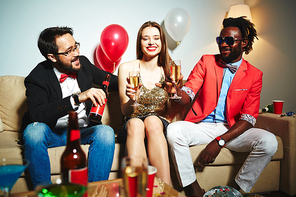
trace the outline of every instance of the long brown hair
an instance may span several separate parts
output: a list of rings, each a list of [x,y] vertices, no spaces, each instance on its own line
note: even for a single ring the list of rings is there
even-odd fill
[[[147,21],[141,26],[138,32],[137,38],[136,49],[137,59],[142,59],[143,57],[143,52],[141,49],[141,42],[143,29],[147,27],[154,27],[158,29],[160,33],[160,37],[162,45],[158,60],[158,66],[159,66],[163,67],[165,74],[166,77],[169,78],[170,72],[170,58],[167,47],[167,43],[165,34],[161,27],[158,23],[150,21]]]

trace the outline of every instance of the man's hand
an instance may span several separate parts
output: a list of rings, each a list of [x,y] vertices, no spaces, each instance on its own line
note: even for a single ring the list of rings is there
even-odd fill
[[[104,91],[102,89],[96,88],[91,88],[86,91],[79,94],[79,101],[81,102],[92,101],[95,106],[97,106],[99,104],[100,106],[104,104],[105,104],[106,95]]]
[[[172,76],[170,76],[170,79],[172,80],[168,81],[167,78],[162,84],[158,83],[154,84],[158,87],[162,88],[167,92],[170,94],[174,94],[178,91],[180,91],[181,85],[180,81],[182,81],[184,76],[182,75],[180,75],[180,78],[177,84],[175,81],[174,81]]]
[[[211,141],[206,147],[200,154],[197,160],[197,163],[203,167],[207,164],[212,163],[213,163],[220,152],[221,151],[221,147],[218,144],[216,140]]]

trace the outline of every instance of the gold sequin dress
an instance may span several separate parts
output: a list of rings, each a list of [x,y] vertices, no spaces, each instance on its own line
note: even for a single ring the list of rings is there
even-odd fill
[[[160,88],[156,86],[151,89],[147,88],[143,85],[140,90],[140,95],[138,99],[138,103],[142,105],[138,106],[137,106],[133,113],[130,116],[130,118],[137,117],[141,117],[151,115],[155,115],[164,116],[167,110],[167,104],[169,97],[168,93],[162,88]],[[165,79],[163,75],[162,74],[159,83],[161,84],[163,83]],[[141,74],[139,78],[141,84],[142,83],[141,76]]]
[[[143,120],[147,117],[151,115],[155,115],[159,117],[163,124],[164,129],[163,131],[165,136],[166,134],[166,129],[169,123],[168,119],[166,117],[167,107],[167,103],[169,100],[169,96],[167,92],[162,88],[160,88],[156,86],[151,89],[146,88],[143,84],[140,90],[140,95],[138,99],[138,103],[142,105],[141,106],[137,106],[133,113],[128,117],[124,117],[126,122],[122,129],[119,132],[116,139],[118,143],[126,144],[127,134],[127,130],[126,125],[129,119],[134,118],[139,118]],[[161,85],[165,79],[163,75],[161,75],[159,82]],[[141,74],[139,79],[142,84],[141,76]]]

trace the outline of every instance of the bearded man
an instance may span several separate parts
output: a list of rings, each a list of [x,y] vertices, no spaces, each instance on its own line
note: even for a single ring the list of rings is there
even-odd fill
[[[78,115],[78,119],[81,135],[81,144],[90,144],[88,155],[88,176],[89,182],[99,181],[108,179],[113,160],[115,144],[115,138],[113,129],[108,126],[100,124],[90,124],[88,117],[92,102],[95,106],[104,104],[106,96],[102,89],[92,88],[93,84],[101,85],[105,78],[105,76],[108,72],[101,70],[93,65],[86,57],[80,55],[79,49],[80,45],[73,37],[73,29],[66,27],[51,27],[41,31],[38,41],[38,47],[41,53],[46,59],[35,67],[25,79],[26,91],[28,110],[24,115],[22,124],[24,152],[25,156],[30,162],[28,169],[34,188],[39,184],[51,182],[50,162],[47,149],[60,146],[65,146],[67,141],[68,111],[76,111]],[[109,88],[118,92],[118,83],[117,76],[112,75],[111,78]]]

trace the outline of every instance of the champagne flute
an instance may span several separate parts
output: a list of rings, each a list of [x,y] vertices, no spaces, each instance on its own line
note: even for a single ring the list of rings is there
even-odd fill
[[[176,88],[176,84],[178,84],[180,78],[181,72],[181,60],[170,60],[170,67],[171,75],[173,78],[173,79],[176,83],[174,84],[174,88]],[[171,95],[170,99],[179,99],[182,98],[176,95],[178,94],[172,94],[174,95]]]
[[[138,103],[138,96],[137,92],[139,87],[139,80],[140,72],[138,71],[130,71],[129,74],[129,83],[132,87],[132,88],[135,92],[135,98],[136,96],[135,103],[131,106],[138,106],[142,105]]]
[[[148,169],[148,162],[146,158],[141,156],[127,156],[122,159],[122,167],[121,167],[124,186],[125,196],[128,197],[146,197],[146,192],[148,176],[147,167]]]
[[[0,189],[3,190],[4,194],[4,197],[9,197],[9,195],[10,191],[15,183],[24,171],[29,164],[29,161],[25,159],[17,158],[8,159],[4,158],[1,158],[0,161]]]

